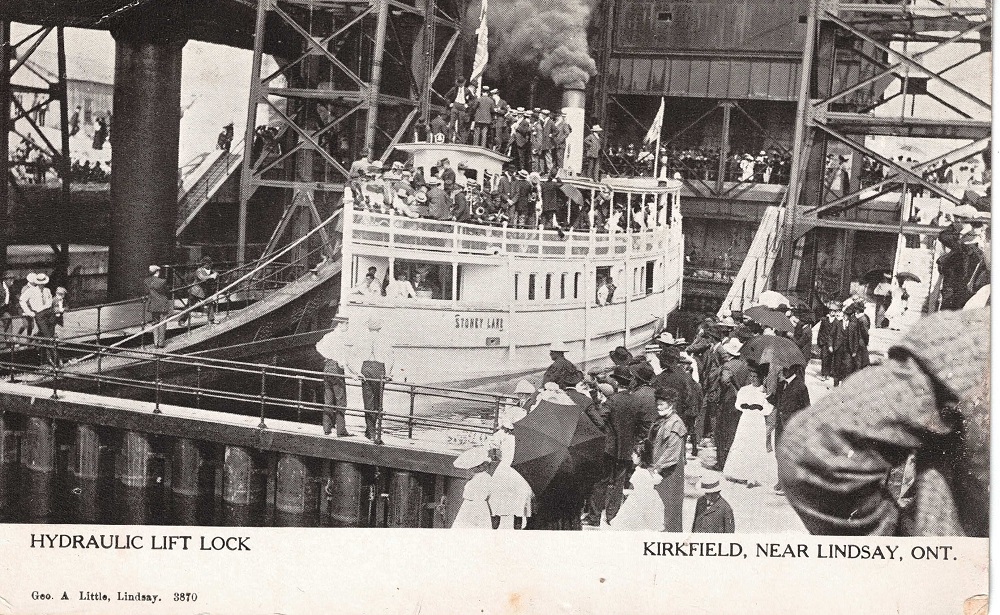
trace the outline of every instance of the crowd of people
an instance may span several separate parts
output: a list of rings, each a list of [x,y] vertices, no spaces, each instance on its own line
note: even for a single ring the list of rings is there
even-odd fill
[[[737,150],[729,152],[723,172],[723,182],[745,182],[771,184],[787,184],[791,161],[791,152],[772,148],[768,150],[751,151]],[[659,172],[673,178],[688,180],[714,181],[718,179],[721,153],[718,149],[707,147],[691,147],[677,148],[662,146],[659,151]],[[652,176],[654,171],[654,154],[651,146],[639,146],[632,143],[609,147],[605,154],[608,172],[616,175],[637,176]]]
[[[567,142],[573,130],[564,112],[540,108],[513,107],[501,97],[498,89],[485,86],[477,87],[459,76],[454,87],[445,95],[449,103],[447,111],[439,111],[427,122],[419,121],[415,124],[413,138],[417,142],[466,144],[489,148],[511,158],[514,171],[524,171],[541,175],[557,174],[564,166]],[[583,175],[596,180],[600,178],[600,160],[603,150],[602,127],[593,125],[583,141]]]
[[[20,280],[12,274],[6,274],[0,288],[0,329],[4,334],[14,336],[8,339],[8,345],[14,345],[26,337],[32,336],[38,339],[42,344],[39,349],[40,364],[55,367],[60,366],[61,362],[54,344],[48,345],[47,340],[51,341],[56,339],[56,325],[63,325],[63,315],[68,310],[67,289],[60,286],[52,287],[48,274],[31,272]]]
[[[578,190],[567,190],[556,168],[545,174],[518,169],[513,163],[506,164],[500,174],[486,174],[481,181],[460,161],[454,168],[450,159],[442,159],[431,169],[416,168],[398,161],[387,167],[379,160],[371,160],[367,153],[350,165],[350,180],[344,192],[344,204],[359,209],[381,213],[393,212],[404,217],[526,228],[542,227],[546,229],[609,232],[638,231],[664,224],[670,218],[667,209],[650,196],[645,200],[633,199],[631,216],[626,210],[627,203],[622,195],[616,198],[609,186],[601,185],[592,210]]]

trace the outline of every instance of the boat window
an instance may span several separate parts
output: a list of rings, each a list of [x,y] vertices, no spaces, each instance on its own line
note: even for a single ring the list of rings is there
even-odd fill
[[[633,278],[632,291],[633,295],[638,295],[641,291],[641,280],[640,267],[635,267],[633,271]]]
[[[645,268],[645,293],[648,295],[654,292],[654,273],[655,261],[648,261]]]
[[[560,299],[566,299],[566,294],[567,278],[568,274],[563,272],[560,277]]]
[[[515,272],[513,283],[514,288],[513,291],[513,297],[516,302],[519,298],[519,274]]]
[[[452,300],[455,291],[452,287],[452,265],[448,263],[441,263],[421,261],[410,261],[402,259],[396,259],[393,267],[396,280],[406,280],[413,286],[418,299],[431,299]],[[384,283],[388,287],[388,278]]]
[[[549,273],[545,275],[545,299],[551,299],[552,297],[551,293],[552,289],[552,280],[553,274]]]
[[[601,305],[611,303],[614,298],[614,287],[610,266],[596,267],[596,304]]]
[[[528,281],[528,285],[527,300],[531,301],[535,299],[535,290],[536,274],[532,273],[533,274],[529,274]]]
[[[574,281],[573,298],[578,300],[580,293],[580,284],[582,273],[576,272],[574,275]]]

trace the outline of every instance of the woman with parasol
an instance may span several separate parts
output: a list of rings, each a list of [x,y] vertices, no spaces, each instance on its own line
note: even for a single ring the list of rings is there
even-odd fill
[[[457,528],[494,529],[489,499],[492,488],[492,476],[490,471],[495,462],[490,453],[490,449],[484,446],[478,446],[464,452],[455,459],[453,464],[456,468],[465,469],[471,469],[473,476],[466,484],[463,491],[463,500],[451,528]]]
[[[533,493],[531,487],[520,474],[511,467],[515,452],[516,443],[513,428],[514,423],[527,415],[526,409],[518,406],[507,406],[502,409],[499,419],[499,428],[491,437],[491,445],[499,457],[496,468],[493,472],[488,500],[492,518],[493,528],[498,529],[522,529],[523,521],[531,516]]]

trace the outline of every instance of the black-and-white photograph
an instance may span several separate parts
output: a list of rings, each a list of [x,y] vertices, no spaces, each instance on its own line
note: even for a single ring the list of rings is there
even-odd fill
[[[0,272],[0,524],[614,531],[696,534],[989,537],[992,2],[975,0],[19,0],[0,4]]]

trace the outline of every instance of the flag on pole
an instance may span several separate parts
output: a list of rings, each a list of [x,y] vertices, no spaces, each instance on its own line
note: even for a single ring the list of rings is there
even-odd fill
[[[661,104],[652,124],[644,140],[645,143],[651,143],[659,140],[664,118],[665,104],[665,98],[661,97]]]
[[[477,89],[481,89],[482,79],[488,60],[488,37],[487,14],[487,4],[488,0],[482,0],[481,8],[480,25],[476,31],[477,37],[477,46],[470,81],[477,84]]]

